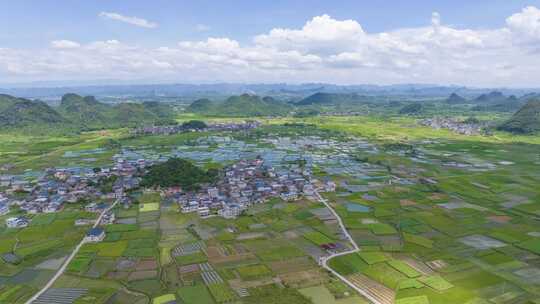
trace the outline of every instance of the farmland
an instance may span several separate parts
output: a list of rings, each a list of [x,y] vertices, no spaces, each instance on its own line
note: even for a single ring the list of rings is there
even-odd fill
[[[317,126],[285,125],[287,118],[267,119],[258,130],[241,134],[196,132],[183,134],[132,137],[124,129],[62,137],[52,140],[11,135],[2,153],[9,158],[1,160],[17,164],[11,173],[17,174],[21,168],[44,169],[46,163],[61,166],[95,166],[109,162],[114,153],[133,153],[148,158],[181,153],[203,168],[219,168],[242,157],[264,156],[276,166],[297,167],[295,156],[303,154],[312,179],[330,179],[336,183],[335,191],[321,193],[341,217],[346,228],[360,248],[359,252],[332,258],[328,265],[360,288],[370,287],[375,296],[401,304],[492,303],[534,303],[540,294],[538,203],[540,196],[540,158],[537,137],[496,135],[492,137],[463,136],[423,127],[403,127],[411,122],[407,119],[393,120],[386,124],[376,117],[366,117],[362,123],[358,117],[329,117],[325,122],[312,117],[300,120]],[[252,207],[234,219],[215,217],[200,218],[196,213],[182,213],[180,206],[155,189],[136,189],[128,194],[134,203],[128,207],[118,206],[114,209],[115,223],[104,226],[107,237],[101,242],[84,245],[54,286],[54,292],[85,289],[77,303],[121,303],[120,298],[136,303],[159,303],[173,299],[187,303],[307,303],[369,303],[351,288],[319,266],[319,258],[351,248],[332,214],[316,199],[307,195],[290,202],[277,197]],[[69,204],[58,213],[29,215],[30,226],[18,229],[0,228],[0,254],[15,253],[21,263],[10,263],[0,260],[0,302],[22,303],[41,287],[85,234],[88,227],[74,225],[75,219],[94,219],[96,214],[84,211],[84,202]],[[113,146],[91,157],[98,162],[84,163],[88,155],[74,153],[106,146],[106,139],[116,139],[125,150]],[[213,136],[230,138],[225,142],[217,141]],[[27,153],[12,153],[21,147],[27,149]],[[15,208],[8,216],[23,214]]]

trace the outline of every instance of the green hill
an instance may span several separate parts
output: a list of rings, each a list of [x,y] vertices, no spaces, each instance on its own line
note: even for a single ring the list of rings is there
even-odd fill
[[[287,104],[269,97],[262,98],[259,96],[247,94],[229,97],[228,99],[221,103],[213,102],[207,99],[201,99],[194,102],[187,108],[187,112],[217,116],[236,117],[269,116],[278,116],[285,115],[292,111],[293,107]]]
[[[154,123],[170,122],[173,118],[170,106],[156,102],[132,103],[122,103],[114,105],[99,102],[92,96],[83,97],[76,94],[69,93],[63,96],[61,103],[58,110],[63,116],[87,129],[95,129],[120,127]]]
[[[20,99],[9,95],[4,94],[0,94],[0,113],[8,108],[14,104],[19,101],[24,101],[24,99]]]
[[[497,91],[496,91],[491,92],[486,94],[483,94],[474,99],[474,102],[480,104],[489,104],[502,103],[506,101],[507,99],[502,93]]]
[[[172,109],[170,105],[165,103],[153,101],[146,101],[148,102],[143,102],[142,104],[146,110],[151,112],[159,118],[162,119],[173,119]]]
[[[147,174],[143,178],[142,185],[146,187],[154,187],[158,186],[163,187],[174,187],[179,186],[188,191],[197,190],[200,188],[200,184],[205,183],[212,183],[216,178],[219,172],[215,169],[210,169],[206,171],[193,164],[190,161],[178,158],[172,158],[163,163],[157,164],[150,167]]]
[[[239,96],[231,96],[222,104],[218,106],[218,112],[226,116],[234,116],[238,115],[243,116],[275,116],[284,115],[291,111],[292,107],[276,100],[271,97],[266,97],[262,98],[255,95],[244,94]]]
[[[453,93],[446,99],[446,103],[451,104],[463,104],[467,103],[467,99],[466,99],[459,95],[455,93]]]
[[[519,133],[526,134],[538,132],[540,131],[540,99],[536,99],[528,102],[520,109],[507,121],[498,128],[502,130],[514,133]]]
[[[74,122],[76,122],[88,128],[99,128],[108,124],[111,114],[111,106],[99,102],[92,96],[83,97],[76,94],[69,93],[63,96],[58,110],[63,116]]]
[[[500,92],[494,91],[487,94],[483,94],[471,101],[477,105],[472,108],[473,111],[485,111],[508,112],[512,112],[517,111],[520,107],[524,105],[526,101],[523,97],[518,99],[516,96],[512,95],[507,97]]]
[[[215,105],[214,104],[211,100],[207,99],[199,99],[197,100],[196,100],[188,106],[186,110],[188,112],[197,113],[204,114],[202,113],[207,113],[211,111],[213,111]]]
[[[0,126],[7,128],[43,127],[54,127],[69,123],[69,121],[52,108],[45,103],[40,101],[33,101],[25,99],[21,99],[15,98],[15,100],[11,99],[11,104],[6,103],[2,103],[2,110],[0,113]],[[1,99],[6,100],[6,97]]]
[[[6,95],[0,95],[0,127],[9,128],[21,128],[32,130],[50,131],[54,129],[58,131],[65,130],[73,131],[123,127],[129,127],[144,124],[172,123],[174,117],[170,105],[155,102],[133,103],[122,103],[114,105],[99,102],[92,96],[84,97],[71,93],[63,96],[59,106],[55,109],[41,101],[33,101]]]
[[[152,123],[157,123],[160,119],[157,114],[153,112],[146,108],[144,104],[132,103],[122,103],[117,105],[112,108],[112,112],[113,116],[110,122],[111,125],[122,126],[127,126],[143,124]]]

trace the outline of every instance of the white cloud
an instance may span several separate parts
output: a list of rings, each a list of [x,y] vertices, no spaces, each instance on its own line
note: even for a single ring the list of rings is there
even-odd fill
[[[54,48],[59,49],[69,49],[76,48],[80,47],[80,44],[76,42],[68,40],[55,40],[51,42],[51,46]]]
[[[506,22],[510,30],[525,36],[525,38],[540,39],[540,9],[530,6],[525,8],[519,13],[514,14],[506,19]]]
[[[140,27],[149,28],[154,28],[158,27],[158,23],[151,22],[145,19],[133,16],[125,16],[118,13],[110,12],[100,12],[99,17],[118,21],[126,23]]]
[[[304,25],[302,29],[298,30],[279,28],[273,29],[267,34],[258,35],[254,39],[255,43],[262,46],[284,50],[301,50],[306,52],[321,53],[329,53],[336,49],[344,51],[357,47],[366,38],[366,34],[359,23],[353,20],[338,21],[327,15],[323,15],[315,17]]]
[[[170,79],[180,82],[214,81],[245,82],[291,82],[384,83],[416,82],[489,86],[540,86],[538,79],[530,76],[540,74],[538,43],[540,36],[538,18],[540,10],[529,6],[522,11],[507,18],[506,26],[493,29],[463,29],[445,25],[439,13],[434,13],[424,27],[400,28],[391,31],[372,33],[366,32],[357,20],[338,20],[327,15],[317,16],[308,21],[300,28],[277,28],[255,36],[251,43],[242,43],[227,37],[214,37],[198,41],[180,41],[171,45],[154,48],[124,43],[116,40],[97,41],[85,44],[64,40],[53,41],[50,48],[39,50],[0,48],[0,77],[11,80],[24,81],[46,79],[98,79],[109,78],[126,80],[139,78]]]
[[[211,27],[205,24],[197,24],[195,28],[196,31],[201,32],[205,32],[210,30],[211,28]]]

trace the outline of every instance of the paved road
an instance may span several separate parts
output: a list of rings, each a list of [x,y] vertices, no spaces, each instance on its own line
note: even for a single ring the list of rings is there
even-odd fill
[[[354,240],[345,227],[341,218],[338,214],[329,203],[326,199],[324,199],[317,191],[315,194],[319,201],[325,205],[331,212],[336,218],[341,229],[343,233],[347,238],[353,247],[353,249],[346,251],[337,253],[324,257],[320,259],[321,266],[330,272],[346,284],[355,290],[373,303],[376,304],[384,304],[375,298],[366,290],[361,289],[355,285],[346,278],[338,273],[327,264],[329,260],[335,257],[341,256],[353,253],[360,251],[359,247]]]
[[[84,236],[81,241],[75,248],[69,256],[64,262],[61,267],[42,289],[26,302],[25,304],[30,304],[36,300],[40,296],[46,292],[65,271],[65,270],[69,264],[78,252],[82,246],[86,243]],[[115,201],[111,206],[102,212],[94,224],[92,228],[96,228],[100,223],[104,215],[113,208],[114,208],[119,201]]]

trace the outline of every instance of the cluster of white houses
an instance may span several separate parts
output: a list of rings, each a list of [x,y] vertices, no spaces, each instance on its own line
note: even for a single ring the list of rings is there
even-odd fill
[[[459,120],[454,118],[446,117],[434,117],[432,118],[427,118],[419,121],[420,124],[424,126],[428,126],[435,129],[447,129],[459,134],[468,135],[476,135],[484,133],[486,127],[486,123],[472,122],[468,122]]]
[[[336,184],[331,181],[322,182],[311,177],[311,172],[302,169],[278,171],[271,167],[264,164],[262,159],[257,158],[253,160],[242,160],[224,170],[224,177],[214,185],[204,188],[197,192],[183,192],[179,189],[168,189],[166,195],[179,205],[181,212],[186,213],[196,212],[202,217],[217,215],[226,218],[235,218],[250,206],[265,202],[272,198],[280,198],[286,201],[294,201],[303,196],[312,197],[316,191],[335,191]]]
[[[18,206],[18,209],[30,214],[60,212],[66,204],[84,201],[91,202],[84,207],[87,212],[101,213],[108,208],[108,204],[95,202],[119,200],[122,205],[129,206],[131,202],[126,192],[139,186],[141,174],[150,163],[144,160],[128,161],[115,157],[115,165],[109,168],[89,169],[78,168],[62,169],[47,169],[44,174],[32,182],[14,182],[22,179],[2,176],[4,192],[0,192],[0,215],[8,214],[11,206]],[[251,205],[267,202],[270,198],[280,198],[285,201],[293,201],[303,197],[312,198],[316,191],[324,192],[335,191],[336,184],[331,181],[322,181],[314,178],[309,170],[299,167],[277,170],[267,164],[260,158],[249,160],[242,160],[225,168],[219,181],[196,192],[184,192],[179,188],[171,188],[164,190],[165,196],[178,204],[182,213],[196,212],[203,217],[217,215],[226,218],[234,218],[238,216]],[[26,217],[14,217],[6,220],[6,225],[11,228],[25,227],[30,223]],[[115,221],[114,212],[109,212],[103,216],[101,224],[109,224]],[[79,219],[74,222],[78,226],[94,224],[93,220]]]
[[[135,161],[126,161],[122,159],[116,159],[115,165],[109,168],[91,169],[82,168],[46,169],[43,175],[31,181],[15,176],[2,175],[0,179],[3,190],[0,194],[0,216],[10,213],[10,207],[17,207],[28,214],[49,213],[59,212],[64,209],[65,204],[89,201],[89,202],[119,200],[125,207],[130,205],[131,201],[125,191],[138,187],[141,179],[135,175],[148,164],[143,160]],[[14,217],[6,220],[6,226],[12,228],[18,228],[28,226],[28,220],[24,217]],[[106,204],[90,203],[85,209],[90,212],[102,212]],[[114,220],[114,214],[105,216],[102,222],[111,224]],[[83,221],[76,222],[76,225],[82,225]]]

